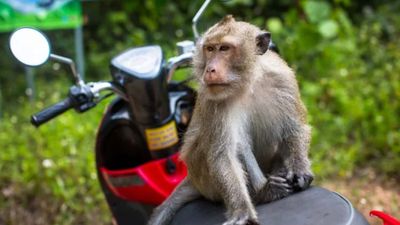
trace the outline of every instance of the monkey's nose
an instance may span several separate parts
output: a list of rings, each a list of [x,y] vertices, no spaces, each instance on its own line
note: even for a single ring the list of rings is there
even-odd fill
[[[208,73],[214,73],[217,71],[213,68],[208,67],[206,71]]]

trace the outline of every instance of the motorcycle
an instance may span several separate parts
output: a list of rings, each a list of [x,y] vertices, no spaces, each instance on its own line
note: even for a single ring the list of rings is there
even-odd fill
[[[51,53],[48,39],[40,31],[30,28],[22,28],[15,31],[10,37],[10,49],[17,60],[28,66],[39,66],[50,59],[69,65],[76,83],[70,87],[67,98],[56,104],[47,108],[31,117],[31,123],[38,127],[72,108],[81,113],[90,110],[103,100],[113,94],[117,95],[106,110],[98,128],[95,151],[96,167],[99,182],[116,224],[146,224],[152,209],[163,202],[186,175],[186,168],[183,162],[179,160],[179,150],[183,135],[189,123],[196,98],[196,91],[188,85],[188,81],[174,82],[171,78],[178,69],[189,67],[195,46],[194,41],[184,41],[177,43],[179,55],[165,61],[162,50],[158,45],[131,48],[114,57],[110,63],[112,81],[99,81],[86,83],[77,71],[73,60]],[[341,195],[319,187],[311,187],[309,189],[272,203],[257,206],[260,222],[273,225],[289,224],[362,225],[368,223],[362,215]],[[171,224],[202,224],[222,224],[224,220],[224,206],[200,199],[183,207],[175,217]],[[199,37],[196,24],[210,1],[206,0],[193,19],[193,30],[195,38]],[[276,50],[275,46],[271,43],[270,48]]]

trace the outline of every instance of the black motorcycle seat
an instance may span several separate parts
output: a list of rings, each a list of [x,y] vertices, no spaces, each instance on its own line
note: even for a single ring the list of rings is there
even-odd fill
[[[265,204],[258,205],[256,208],[259,219],[261,225],[369,225],[365,219],[352,205],[348,200],[337,193],[332,192],[323,188],[317,187],[312,187],[304,191],[292,195],[277,201]],[[225,210],[222,204],[213,203],[204,199],[199,199],[188,204],[179,210],[177,214],[170,225],[222,225],[225,220],[224,214]]]

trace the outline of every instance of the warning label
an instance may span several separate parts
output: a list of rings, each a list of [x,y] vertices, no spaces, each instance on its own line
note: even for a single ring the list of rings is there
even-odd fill
[[[155,150],[159,150],[172,146],[178,142],[178,138],[176,126],[175,121],[171,121],[163,126],[156,128],[154,128],[146,129],[145,132],[148,148],[153,151]]]

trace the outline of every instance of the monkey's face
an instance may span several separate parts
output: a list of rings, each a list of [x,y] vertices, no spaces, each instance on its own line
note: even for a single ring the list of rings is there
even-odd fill
[[[228,16],[208,30],[198,44],[196,54],[194,58],[194,71],[200,83],[200,88],[199,93],[203,94],[207,99],[214,100],[223,100],[241,94],[248,87],[251,80],[256,63],[257,55],[263,54],[268,48],[269,41],[269,32],[264,32],[250,24],[242,22],[236,22],[233,18]],[[264,35],[260,39],[260,34],[268,34]]]
[[[254,63],[256,55],[254,54],[255,42],[253,48],[246,43],[240,35],[236,35],[231,32],[227,32],[223,29],[218,29],[205,35],[197,47],[197,56],[194,61],[197,77],[200,83],[200,88],[199,92],[203,94],[207,99],[214,100],[222,100],[239,95],[240,95],[248,84],[251,76],[251,67]]]
[[[203,71],[201,75],[200,80],[203,89],[208,97],[215,99],[223,99],[231,95],[236,90],[237,90],[242,82],[242,77],[236,69],[234,65],[240,62],[236,62],[238,58],[240,49],[238,41],[234,38],[230,36],[226,36],[219,40],[209,40],[201,46],[205,63]]]

